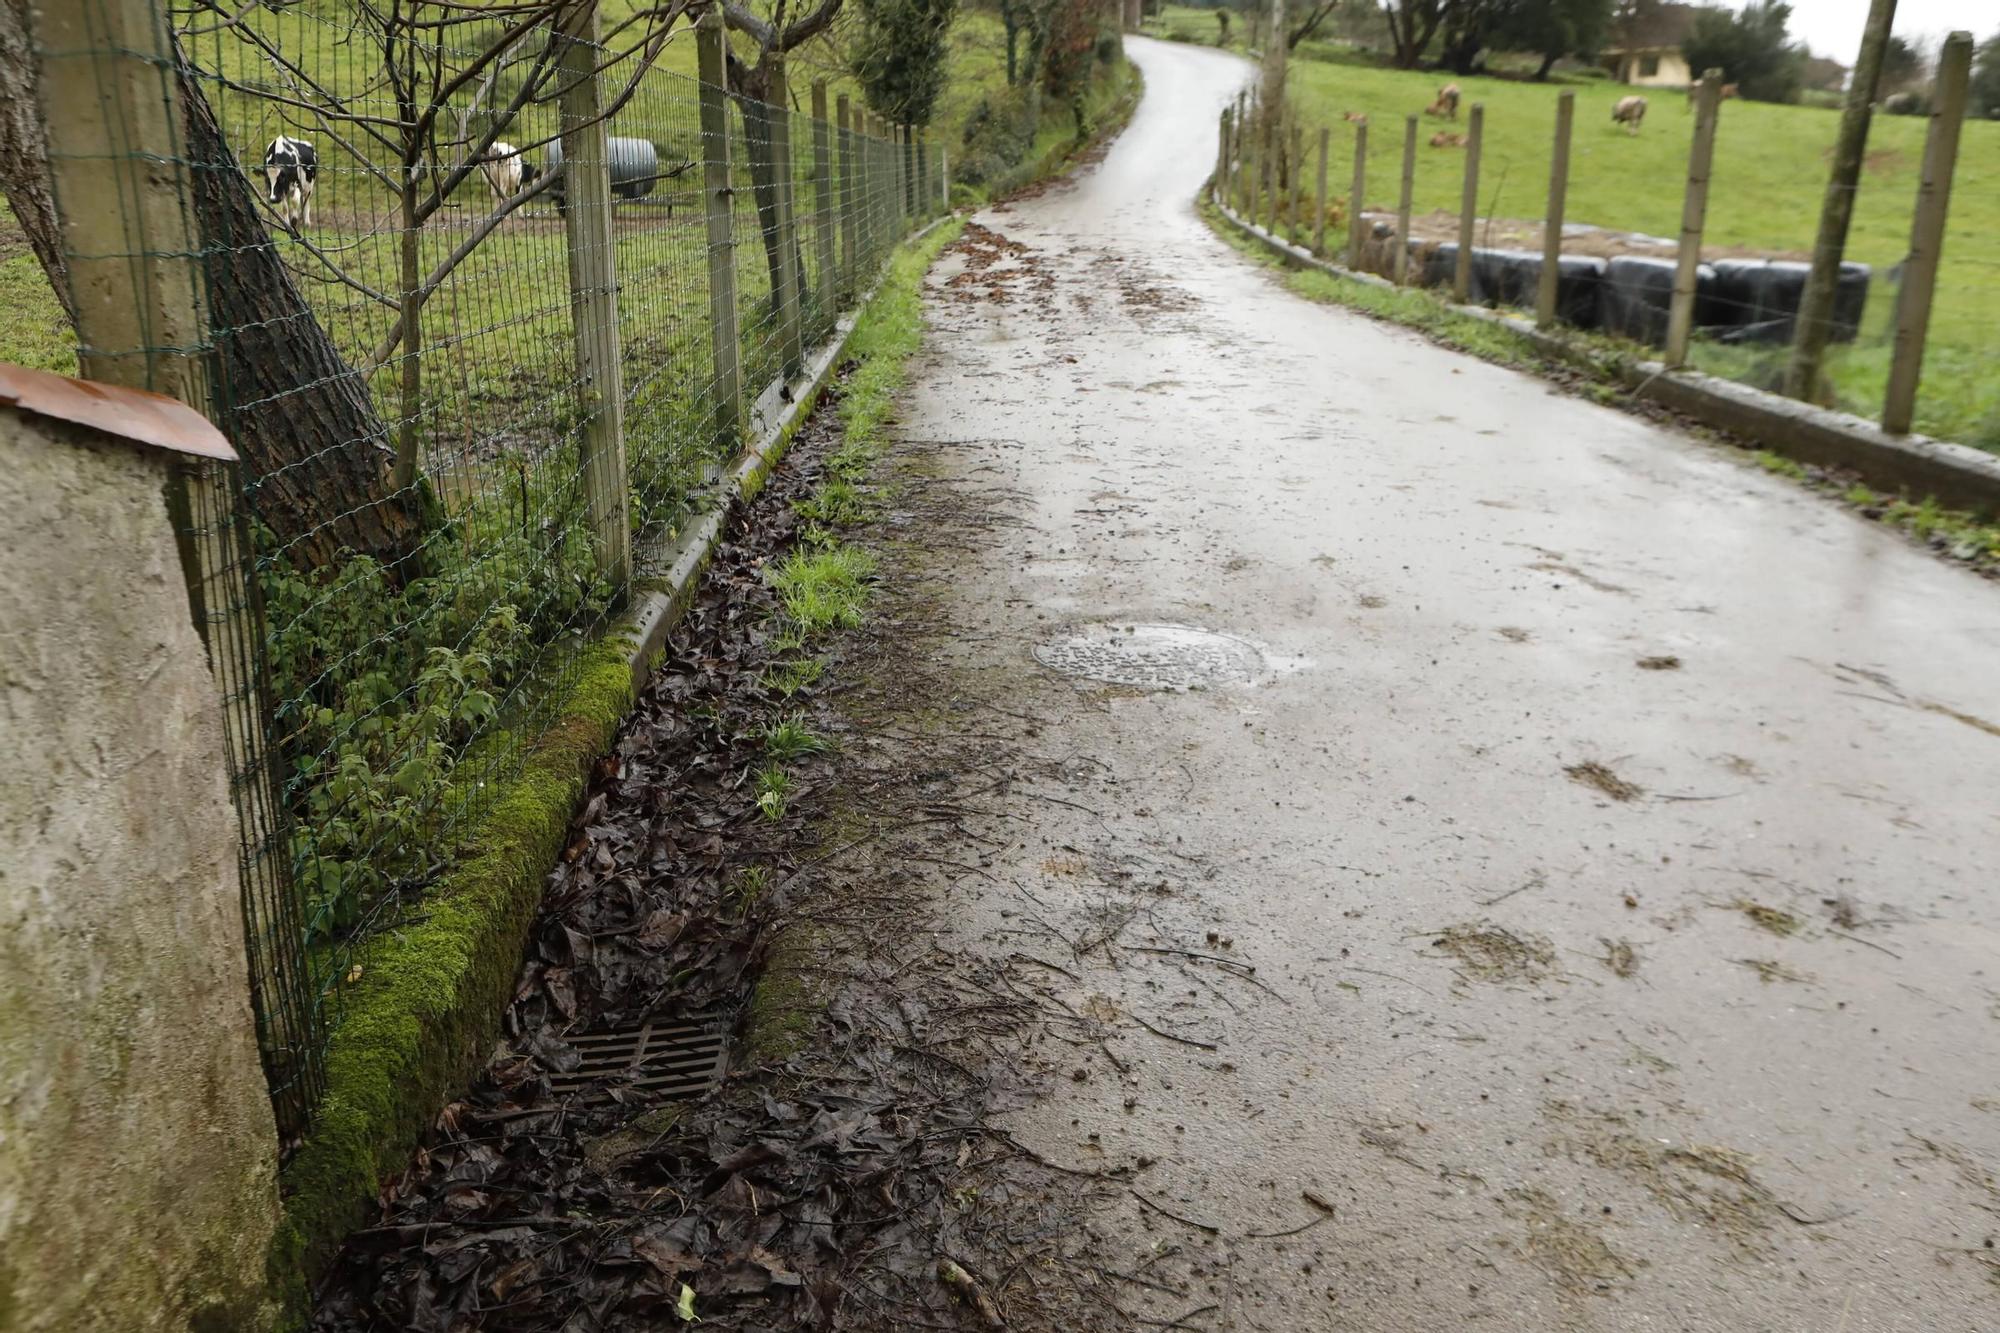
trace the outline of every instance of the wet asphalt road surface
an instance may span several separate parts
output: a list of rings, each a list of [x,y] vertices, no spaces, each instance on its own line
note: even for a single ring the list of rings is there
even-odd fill
[[[928,279],[930,333],[905,403],[903,435],[933,451],[949,482],[1009,513],[975,551],[940,552],[936,571],[957,636],[942,650],[963,688],[1016,719],[1053,763],[1013,791],[975,874],[940,875],[948,920],[972,947],[1044,960],[1071,1006],[1109,1034],[1098,1050],[1051,1050],[1049,1091],[1011,1127],[1052,1162],[1136,1170],[1094,1222],[1105,1267],[1138,1276],[1128,1308],[1175,1327],[1259,1329],[1974,1330],[2000,1320],[2000,589],[1714,447],[1287,292],[1209,233],[1190,207],[1244,65],[1208,50],[1133,40],[1148,92],[1129,130],[1076,183],[987,212]]]

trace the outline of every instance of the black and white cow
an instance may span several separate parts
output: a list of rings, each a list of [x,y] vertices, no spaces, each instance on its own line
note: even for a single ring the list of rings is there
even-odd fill
[[[481,161],[481,169],[496,198],[503,202],[513,197],[525,185],[532,184],[538,174],[537,168],[510,143],[495,140]]]
[[[264,159],[267,182],[267,199],[288,227],[295,229],[300,225],[311,225],[311,204],[317,173],[317,152],[310,142],[280,134],[268,147]]]

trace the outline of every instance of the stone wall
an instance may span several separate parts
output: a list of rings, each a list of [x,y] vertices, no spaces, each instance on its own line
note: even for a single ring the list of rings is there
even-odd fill
[[[0,411],[0,683],[0,1328],[12,1333],[161,1330],[258,1330],[273,1320],[264,1295],[266,1258],[277,1220],[275,1131],[255,1042],[220,714],[203,647],[193,627],[163,492],[171,458],[76,426]]]

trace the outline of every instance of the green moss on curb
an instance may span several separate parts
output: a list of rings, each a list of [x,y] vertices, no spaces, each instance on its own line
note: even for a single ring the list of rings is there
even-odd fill
[[[583,651],[554,723],[526,748],[518,776],[500,786],[453,867],[429,891],[415,920],[367,942],[354,957],[361,972],[341,997],[342,1015],[326,1054],[327,1089],[309,1130],[281,1176],[285,1214],[266,1258],[270,1292],[285,1308],[288,1327],[300,1327],[309,1315],[309,1287],[330,1264],[347,1234],[368,1221],[385,1177],[400,1171],[438,1110],[467,1085],[487,1055],[509,998],[549,869],[555,863],[592,763],[608,749],[633,700],[632,643],[620,629]],[[860,316],[850,347],[860,355],[885,326],[910,325],[907,339],[896,339],[896,368],[916,346],[920,275],[963,225],[951,218],[901,250],[892,262],[879,296]],[[801,410],[742,478],[744,497],[753,496],[807,414]]]
[[[343,998],[343,1016],[327,1052],[325,1094],[306,1138],[281,1175],[286,1217],[271,1252],[271,1272],[295,1308],[302,1308],[303,1287],[331,1261],[346,1233],[365,1221],[384,1175],[399,1170],[438,1108],[469,1080],[491,1043],[509,995],[548,869],[555,861],[591,763],[607,748],[632,699],[631,664],[619,644],[610,640],[586,649],[558,721],[526,750],[520,775],[505,785],[471,840],[469,853],[431,889],[419,920],[370,940],[356,955],[359,979]]]

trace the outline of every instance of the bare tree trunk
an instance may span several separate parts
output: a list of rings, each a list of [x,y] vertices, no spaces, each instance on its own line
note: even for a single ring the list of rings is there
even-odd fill
[[[275,249],[244,174],[220,132],[203,92],[183,62],[179,74],[197,226],[203,239],[216,364],[219,424],[235,444],[254,489],[256,514],[299,568],[324,567],[345,547],[399,569],[423,535],[414,494],[398,495],[391,483],[387,434],[359,377],[347,366],[296,287]],[[47,147],[40,120],[39,75],[27,37],[23,0],[0,0],[0,183],[58,297],[70,311],[68,275],[47,168]]]
[[[331,564],[343,548],[365,555],[400,573],[422,538],[416,489],[398,492],[392,482],[393,450],[363,381],[345,362],[295,286],[199,86],[182,63],[180,83],[194,187],[194,211],[204,246],[216,361],[219,423],[243,457],[257,519],[270,529],[294,565],[312,569]]]
[[[72,324],[74,317],[57,216],[46,169],[47,147],[37,94],[36,73],[26,29],[26,0],[0,0],[0,184],[28,241]]]

